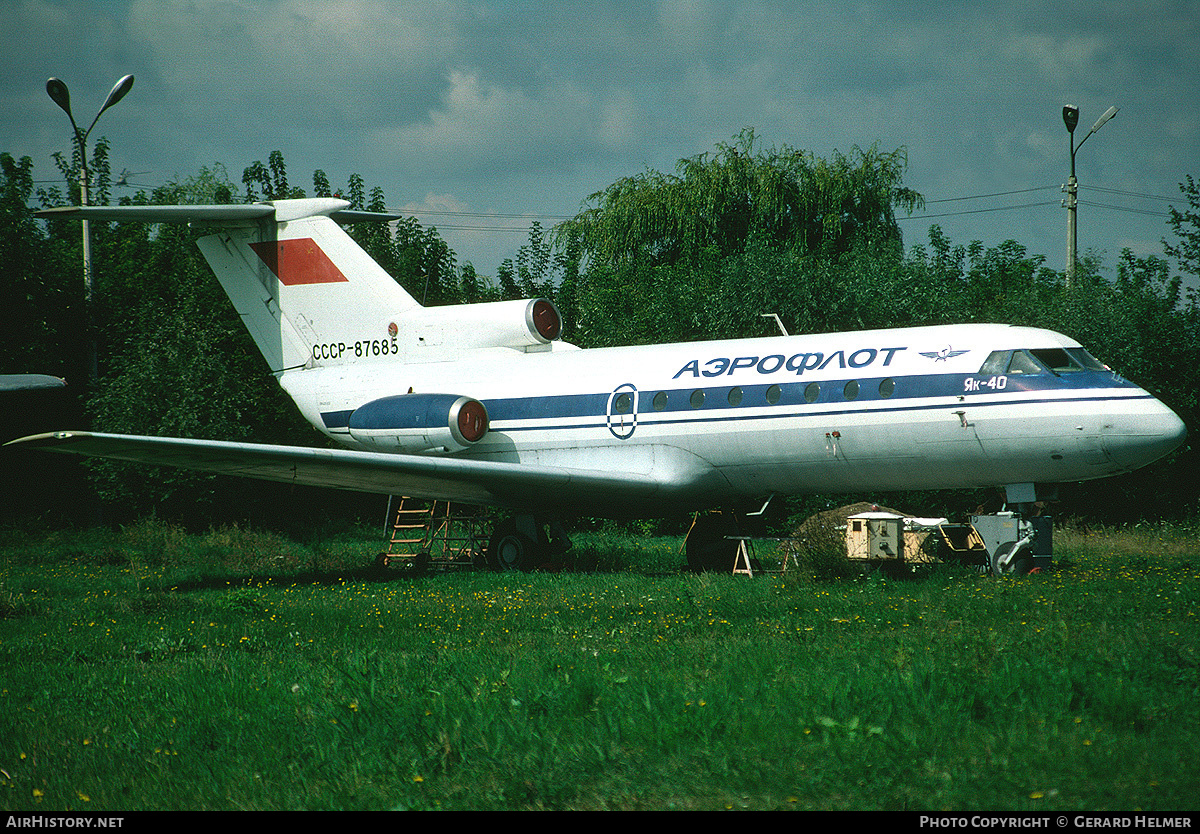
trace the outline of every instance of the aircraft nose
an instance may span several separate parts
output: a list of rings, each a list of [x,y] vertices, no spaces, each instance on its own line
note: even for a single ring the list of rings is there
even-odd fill
[[[1133,413],[1128,412],[1110,416],[1103,430],[1103,444],[1110,457],[1124,469],[1131,470],[1144,466],[1172,452],[1183,443],[1187,435],[1186,425],[1171,409],[1154,399],[1150,407]]]

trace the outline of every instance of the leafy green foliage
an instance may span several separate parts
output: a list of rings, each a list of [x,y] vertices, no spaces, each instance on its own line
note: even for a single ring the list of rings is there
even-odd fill
[[[0,372],[11,373],[41,372],[73,377],[83,368],[77,340],[84,324],[82,304],[83,289],[78,225],[70,242],[61,241],[43,229],[33,215],[35,209],[30,204],[34,191],[33,163],[29,156],[16,160],[7,153],[0,153],[0,308],[4,311],[6,344],[0,364]]]
[[[896,208],[911,210],[924,204],[920,195],[900,185],[906,161],[902,150],[884,154],[875,148],[846,155],[837,152],[827,161],[789,147],[761,151],[752,129],[746,129],[730,144],[719,144],[716,152],[679,161],[673,176],[652,170],[622,179],[588,198],[597,204],[558,227],[559,238],[577,235],[586,260],[595,265],[619,266],[635,261],[653,264],[695,263],[711,256],[723,257],[743,251],[752,242],[766,243],[773,248],[829,257],[849,251],[858,243],[898,249],[901,236],[893,214]]]
[[[1179,241],[1175,245],[1164,240],[1164,247],[1167,255],[1178,259],[1181,269],[1195,276],[1200,276],[1200,190],[1192,176],[1188,175],[1185,182],[1180,184],[1180,190],[1189,205],[1182,212],[1173,206],[1169,207],[1169,225]]]

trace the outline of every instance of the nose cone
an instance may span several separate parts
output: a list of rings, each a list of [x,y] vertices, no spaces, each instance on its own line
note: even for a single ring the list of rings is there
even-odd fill
[[[1183,421],[1169,408],[1157,400],[1152,400],[1149,406],[1136,412],[1115,415],[1106,424],[1103,430],[1103,445],[1113,461],[1126,470],[1136,469],[1158,460],[1178,448],[1186,439],[1187,431]]]

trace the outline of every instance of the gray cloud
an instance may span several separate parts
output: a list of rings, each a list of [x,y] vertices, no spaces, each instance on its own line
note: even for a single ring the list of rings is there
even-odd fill
[[[316,167],[341,184],[354,172],[384,189],[392,205],[480,214],[567,214],[616,178],[706,152],[751,125],[767,145],[789,144],[822,155],[856,146],[906,147],[910,164],[907,183],[934,200],[1039,188],[1032,195],[932,204],[925,213],[953,215],[903,223],[908,241],[921,241],[934,221],[957,243],[1017,240],[1061,268],[1066,216],[1056,201],[1068,168],[1067,137],[1058,114],[1067,101],[1080,105],[1084,127],[1112,103],[1121,113],[1079,153],[1081,197],[1121,208],[1081,207],[1080,246],[1104,250],[1110,264],[1124,245],[1141,254],[1160,254],[1165,219],[1132,211],[1165,212],[1165,203],[1093,189],[1172,196],[1200,158],[1196,6],[1185,2],[1094,2],[1081,6],[1019,0],[1001,6],[952,2],[892,3],[639,2],[573,3],[386,2],[382,0],[127,0],[18,0],[7,11],[0,52],[7,84],[0,90],[0,150],[33,157],[40,177],[52,177],[51,153],[67,148],[67,124],[43,91],[49,74],[68,80],[81,119],[89,118],[117,76],[136,73],[135,89],[96,129],[112,141],[114,167],[145,172],[151,184],[221,161],[234,173],[277,148],[285,153],[293,182],[307,186]],[[429,214],[453,248],[487,274],[521,245],[528,222]],[[1044,205],[1007,211],[963,212],[1029,202]],[[517,232],[481,231],[484,227],[517,227]]]

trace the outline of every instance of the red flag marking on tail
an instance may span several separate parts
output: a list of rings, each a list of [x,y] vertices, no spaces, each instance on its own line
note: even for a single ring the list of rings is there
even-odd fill
[[[346,277],[310,237],[283,241],[268,241],[248,244],[285,286],[348,282]]]

